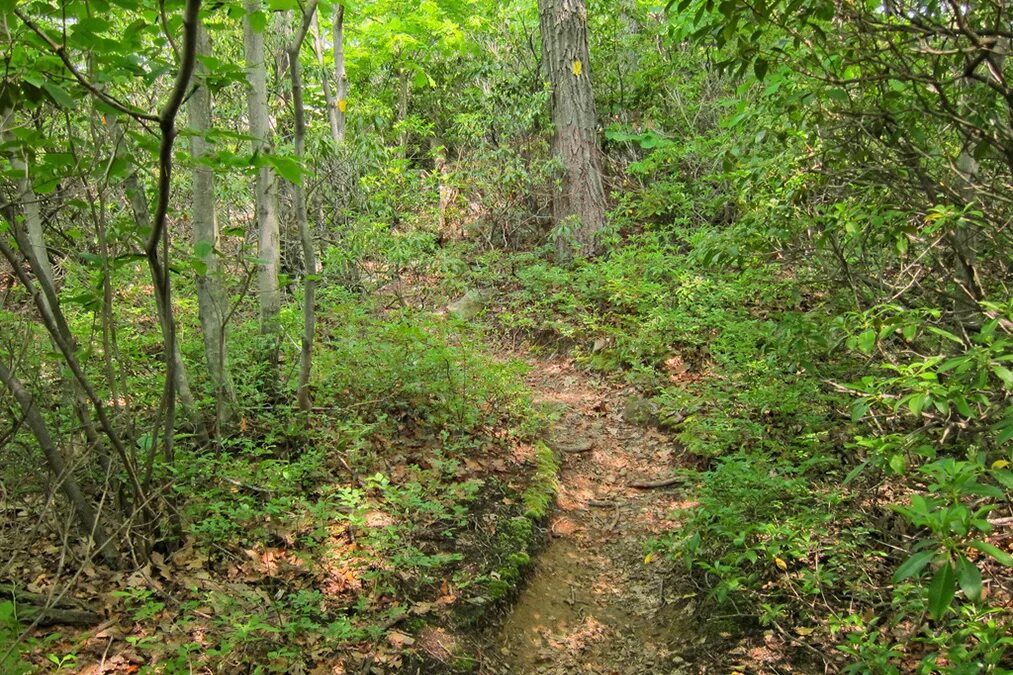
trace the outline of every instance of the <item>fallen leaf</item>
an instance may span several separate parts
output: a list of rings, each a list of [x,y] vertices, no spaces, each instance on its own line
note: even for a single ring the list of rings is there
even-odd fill
[[[392,631],[387,637],[389,642],[396,648],[402,648],[413,645],[415,641],[411,636],[399,631]]]

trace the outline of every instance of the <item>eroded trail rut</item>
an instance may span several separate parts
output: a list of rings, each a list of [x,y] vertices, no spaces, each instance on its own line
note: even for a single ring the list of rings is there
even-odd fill
[[[553,442],[561,461],[557,502],[547,524],[549,535],[524,588],[504,620],[484,661],[483,673],[652,673],[699,672],[705,669],[692,657],[704,639],[693,616],[694,596],[672,585],[672,564],[645,556],[644,541],[678,528],[678,513],[689,506],[677,485],[659,489],[634,488],[629,484],[670,478],[679,453],[676,445],[658,430],[632,423],[628,410],[631,392],[613,387],[574,367],[568,360],[537,360],[528,381],[540,400],[559,407],[563,415],[554,427]]]

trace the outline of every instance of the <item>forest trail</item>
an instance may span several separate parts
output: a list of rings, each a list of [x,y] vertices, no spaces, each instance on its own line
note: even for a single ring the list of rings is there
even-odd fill
[[[558,357],[533,359],[528,381],[538,400],[563,410],[550,439],[561,465],[556,505],[547,522],[548,539],[534,562],[526,584],[504,619],[484,661],[483,673],[510,673],[671,673],[690,668],[689,655],[704,639],[695,627],[693,595],[670,586],[672,563],[644,555],[644,541],[679,527],[672,515],[689,506],[677,484],[662,488],[635,488],[631,484],[669,479],[680,452],[672,440],[656,429],[632,423],[629,412],[632,390],[617,388],[577,368],[570,360]]]

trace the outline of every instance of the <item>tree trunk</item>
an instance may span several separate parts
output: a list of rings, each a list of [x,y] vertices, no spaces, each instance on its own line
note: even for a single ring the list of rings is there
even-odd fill
[[[265,383],[269,388],[278,385],[279,355],[281,335],[280,317],[281,293],[279,284],[280,258],[280,230],[277,212],[275,171],[265,164],[258,170],[255,192],[256,214],[258,226],[258,256],[260,260],[258,279],[261,335],[267,340],[262,358],[267,368]],[[244,45],[249,88],[248,93],[249,122],[254,152],[261,155],[270,154],[273,149],[273,132],[270,125],[264,39],[263,34],[255,30],[250,22],[249,16],[262,10],[261,0],[245,0]],[[270,31],[270,14],[268,14],[268,27]]]
[[[411,87],[411,81],[407,67],[400,66],[399,72],[398,121],[401,127],[399,142],[400,158],[405,159],[408,155],[408,147],[409,135],[405,123],[408,116],[408,109]]]
[[[155,286],[156,309],[165,345],[171,345],[173,363],[172,368],[173,381],[181,407],[192,425],[201,443],[207,443],[209,439],[207,428],[196,405],[190,386],[188,373],[180,352],[178,342],[175,338],[171,307],[166,306],[163,294],[157,291],[157,282],[162,277],[158,269],[150,268],[152,279]],[[134,218],[139,227],[147,226],[151,221],[147,198],[137,176],[136,168],[132,168],[124,180],[125,191]]]
[[[596,136],[596,117],[590,75],[587,35],[587,14],[585,0],[539,0],[543,66],[552,91],[550,105],[554,128],[553,149],[564,170],[561,192],[553,199],[554,234],[559,252],[565,259],[577,254],[587,256],[597,252],[597,236],[605,224],[605,198],[598,161],[598,148]]]
[[[293,190],[295,214],[301,241],[304,265],[304,320],[297,397],[299,408],[304,412],[309,412],[312,406],[309,389],[312,363],[312,353],[315,330],[315,311],[316,259],[312,235],[309,226],[302,180],[293,184]],[[305,147],[305,115],[299,57],[300,49],[316,8],[316,0],[311,0],[306,7],[302,26],[293,37],[288,52],[294,116],[294,151],[297,160],[302,163]]]
[[[315,13],[312,27],[313,47],[316,60],[321,72],[321,82],[325,100],[332,139],[337,145],[342,141],[342,135],[339,129],[339,116],[338,104],[333,91],[329,71],[325,65],[323,54],[323,41],[319,21],[319,13]]]
[[[339,143],[343,143],[346,136],[346,115],[348,91],[348,80],[345,68],[344,39],[343,32],[345,8],[343,4],[339,4],[335,13],[333,25],[333,52],[335,64],[336,94],[337,139]]]
[[[227,300],[217,257],[214,252],[220,242],[216,212],[214,169],[201,161],[208,153],[205,135],[212,127],[212,113],[211,94],[206,84],[207,68],[198,61],[195,74],[199,84],[188,103],[190,125],[195,133],[190,138],[190,146],[193,159],[193,237],[196,255],[203,265],[196,276],[199,314],[210,378],[215,392],[216,412],[219,429],[235,415],[237,407],[235,389],[228,367],[226,333]],[[204,56],[212,54],[206,28],[202,24],[198,30],[198,54]]]

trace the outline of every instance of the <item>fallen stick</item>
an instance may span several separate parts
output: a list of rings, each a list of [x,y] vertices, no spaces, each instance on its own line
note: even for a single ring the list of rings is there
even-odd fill
[[[38,626],[61,625],[87,626],[97,624],[101,618],[98,613],[84,609],[71,609],[49,608],[30,605],[18,605],[18,620],[25,623],[35,622]]]
[[[57,601],[54,606],[48,606],[51,600],[47,595],[18,590],[13,584],[0,583],[0,600],[14,600],[18,620],[24,623],[32,623],[45,626],[56,624],[61,624],[81,626],[93,625],[99,622],[101,618],[99,613],[88,608],[74,600],[65,599]]]
[[[683,481],[682,477],[673,477],[669,478],[652,481],[635,481],[627,483],[628,487],[643,489],[651,489],[668,487]]]

